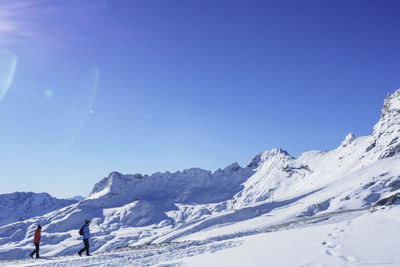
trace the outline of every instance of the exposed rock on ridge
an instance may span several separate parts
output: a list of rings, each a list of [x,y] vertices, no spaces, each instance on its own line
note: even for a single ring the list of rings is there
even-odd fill
[[[384,101],[383,108],[381,112],[381,117],[377,124],[374,127],[372,136],[369,145],[366,149],[367,152],[374,151],[377,155],[375,156],[379,159],[382,159],[391,157],[400,153],[400,138],[399,140],[400,132],[400,88],[393,93],[394,94],[389,94]]]

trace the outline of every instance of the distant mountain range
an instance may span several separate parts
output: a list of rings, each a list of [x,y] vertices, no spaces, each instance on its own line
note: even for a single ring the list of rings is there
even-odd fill
[[[8,194],[0,194],[0,226],[12,223],[17,221],[21,221],[37,216],[43,215],[78,202],[78,200],[74,199],[58,199],[51,196],[47,193],[19,192]]]
[[[296,159],[280,148],[256,154],[245,168],[235,163],[213,172],[197,168],[189,169],[174,173],[166,172],[149,175],[112,173],[97,183],[88,197],[80,202],[71,204],[47,214],[0,227],[0,259],[6,259],[26,257],[27,253],[31,248],[31,241],[35,225],[39,222],[43,227],[43,248],[51,255],[61,255],[74,254],[81,246],[77,230],[85,219],[91,219],[91,230],[93,234],[91,247],[95,250],[103,251],[131,245],[211,238],[219,240],[227,236],[254,229],[326,212],[333,212],[364,208],[369,208],[380,200],[395,196],[400,190],[400,88],[385,99],[380,119],[373,129],[372,135],[357,137],[351,132],[337,148],[330,151],[308,151]],[[32,210],[43,210],[40,205],[32,205]],[[11,206],[2,206],[9,215]]]
[[[73,196],[75,197],[67,198],[69,200],[74,200],[79,202],[80,201],[86,198],[82,197],[83,196]]]

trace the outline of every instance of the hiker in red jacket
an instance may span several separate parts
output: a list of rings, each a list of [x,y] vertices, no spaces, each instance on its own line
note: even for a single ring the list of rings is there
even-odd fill
[[[34,258],[33,257],[33,255],[36,254],[36,258],[40,258],[39,253],[39,246],[41,238],[41,226],[39,223],[38,226],[36,230],[35,229],[34,240],[33,242],[35,246],[35,250],[30,253],[30,257]]]

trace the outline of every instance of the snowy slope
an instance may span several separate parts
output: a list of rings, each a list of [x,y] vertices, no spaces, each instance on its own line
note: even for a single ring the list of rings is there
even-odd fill
[[[214,172],[195,168],[173,173],[156,173],[152,175],[123,175],[115,171],[95,185],[89,197],[78,203],[42,216],[0,227],[0,259],[24,258],[31,247],[31,241],[35,224],[39,223],[43,225],[43,240],[42,253],[48,255],[64,255],[73,254],[82,246],[77,231],[85,218],[92,219],[91,230],[93,234],[92,249],[100,252],[133,245],[191,240],[196,243],[205,240],[217,241],[259,231],[258,230],[324,213],[343,211],[351,209],[368,208],[379,200],[400,192],[400,142],[398,138],[400,131],[400,89],[388,96],[384,102],[381,118],[374,128],[371,136],[357,137],[353,134],[349,134],[336,150],[328,151],[312,151],[303,153],[299,158],[294,158],[282,149],[275,149],[261,153],[252,158],[246,167],[241,167],[236,163]]]
[[[109,266],[236,266],[357,266],[398,266],[400,262],[400,255],[397,253],[400,217],[400,206],[395,206],[387,209],[381,209],[373,213],[366,211],[361,211],[336,213],[307,220],[301,220],[269,228],[261,229],[257,232],[241,235],[237,233],[228,239],[179,242],[154,245],[130,247],[101,253],[97,252],[91,257],[68,256],[54,257],[48,257],[38,260],[27,259],[21,260],[0,261],[0,266]]]
[[[223,250],[219,250],[212,254],[208,253],[200,253],[192,257],[182,254],[182,258],[173,260],[170,264],[177,266],[305,266],[400,266],[400,256],[398,252],[398,240],[392,236],[397,236],[399,232],[398,226],[400,222],[400,207],[395,208],[374,213],[365,213],[354,218],[345,216],[340,221],[327,221],[322,223],[310,224],[305,227],[296,227],[287,230],[260,234],[233,239],[231,242],[238,244]]]
[[[17,192],[9,194],[1,194],[0,197],[0,226],[18,221],[22,221],[33,217],[43,215],[52,211],[68,206],[77,202],[76,200],[72,200],[60,199],[55,198],[46,193],[20,192]]]

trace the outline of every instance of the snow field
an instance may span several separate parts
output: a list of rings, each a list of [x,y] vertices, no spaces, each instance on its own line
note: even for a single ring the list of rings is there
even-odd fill
[[[393,266],[400,263],[400,256],[397,252],[398,242],[393,236],[399,234],[398,226],[400,222],[400,207],[396,206],[392,208],[380,209],[373,213],[366,211],[341,212],[333,214],[320,215],[313,218],[303,219],[294,222],[278,225],[252,233],[241,233],[228,237],[220,237],[221,241],[211,240],[179,242],[120,249],[115,251],[100,253],[96,253],[91,257],[67,256],[36,260],[17,260],[0,262],[0,266],[247,266],[380,266]]]

